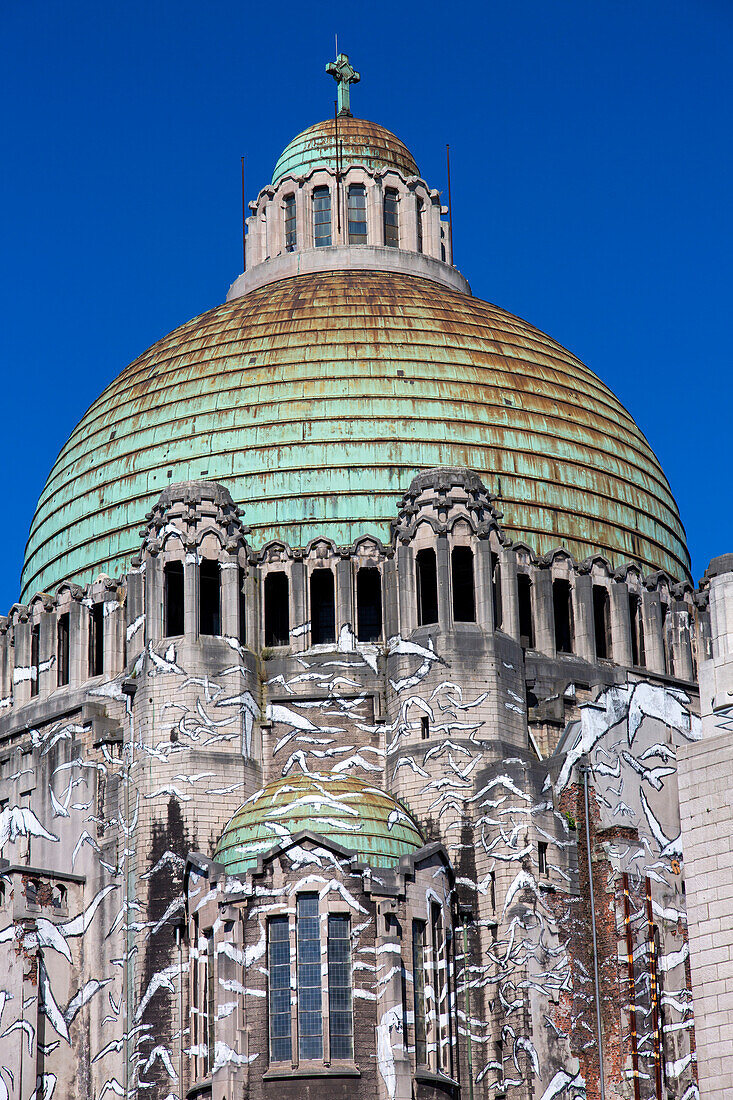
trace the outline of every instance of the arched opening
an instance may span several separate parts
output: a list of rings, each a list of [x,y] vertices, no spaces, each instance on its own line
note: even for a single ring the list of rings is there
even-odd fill
[[[69,612],[65,612],[59,616],[57,623],[57,681],[59,687],[69,684],[70,624]]]
[[[361,184],[351,184],[348,190],[348,239],[350,244],[367,244],[367,239],[366,188]]]
[[[644,630],[641,599],[638,594],[630,592],[628,596],[631,640],[631,657],[632,665],[636,667],[645,667],[646,663],[645,653]]]
[[[331,200],[330,189],[326,186],[313,188],[313,234],[315,247],[331,246],[332,242],[331,215]]]
[[[424,204],[422,199],[416,196],[416,232],[417,251],[421,254],[423,251],[423,214]]]
[[[184,633],[184,569],[182,561],[169,561],[164,567],[164,628],[166,636],[178,636]]]
[[[416,560],[418,618],[419,625],[433,624],[438,622],[438,601],[436,556],[433,548],[425,548],[417,551]]]
[[[384,244],[391,247],[399,247],[399,195],[397,190],[392,188],[386,188],[384,195]]]
[[[453,548],[451,558],[453,615],[454,621],[463,622],[475,622],[476,617],[475,608],[475,591],[473,553],[470,547],[457,546]]]
[[[101,675],[103,671],[103,604],[99,602],[92,605],[90,610],[89,633],[89,673],[90,677]]]
[[[285,196],[283,204],[284,210],[284,226],[285,246],[286,252],[291,252],[295,251],[297,245],[296,196],[292,193]]]
[[[527,573],[518,573],[517,578],[518,611],[520,643],[523,648],[535,648],[531,593],[531,579]]]
[[[492,552],[490,556],[491,570],[491,586],[492,604],[495,629],[499,629],[502,624],[501,574],[501,568],[498,556]]]
[[[205,559],[199,565],[199,634],[214,636],[221,634],[221,614],[220,573],[219,562]]]
[[[596,656],[601,659],[610,659],[612,655],[612,646],[610,624],[610,603],[608,589],[602,585],[593,585],[592,589],[595,636],[595,646]]]
[[[335,615],[334,576],[331,569],[322,568],[314,570],[310,579],[311,623],[311,640],[313,645],[330,643],[335,642]]]
[[[572,589],[569,581],[558,577],[552,583],[555,639],[555,648],[558,653],[572,653],[574,648],[574,624],[572,602]]]
[[[33,624],[31,632],[31,670],[30,691],[31,697],[37,696],[39,691],[40,640],[40,624]]]
[[[238,617],[239,639],[240,644],[244,645],[246,642],[246,611],[245,592],[244,588],[245,582],[245,570],[239,565],[237,574],[238,578],[238,590],[237,594],[238,602]]]
[[[267,573],[264,586],[265,624],[265,646],[269,647],[287,645],[289,640],[289,586],[287,573],[279,571]]]
[[[363,567],[358,570],[356,579],[357,615],[357,635],[359,641],[372,642],[379,640],[382,632],[382,608],[381,575],[379,570],[375,567]]]

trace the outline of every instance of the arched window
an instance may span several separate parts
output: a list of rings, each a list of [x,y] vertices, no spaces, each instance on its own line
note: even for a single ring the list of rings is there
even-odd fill
[[[398,212],[399,196],[397,190],[390,188],[386,188],[384,195],[384,242],[386,246],[399,247],[399,219]]]
[[[314,187],[313,194],[313,227],[314,243],[316,247],[328,246],[332,245],[331,212],[331,198],[329,186]]]
[[[376,641],[381,637],[382,627],[382,609],[381,576],[379,570],[374,567],[363,567],[358,570],[356,580],[357,612],[357,633],[359,641],[370,642]]]
[[[164,566],[164,627],[166,636],[178,636],[184,633],[184,569],[182,561],[171,561]]]
[[[265,617],[265,647],[287,645],[289,641],[289,587],[287,574],[283,572],[268,572],[265,578],[264,591]]]
[[[517,578],[518,610],[520,642],[523,648],[534,648],[534,634],[531,595],[531,581],[528,573],[518,573]]]
[[[418,625],[433,624],[438,622],[438,601],[436,555],[432,548],[426,548],[418,551],[416,558],[418,615]]]
[[[220,583],[220,570],[218,561],[203,559],[199,567],[199,634],[216,636],[221,634]]]
[[[284,224],[285,248],[287,252],[293,252],[296,248],[297,242],[296,201],[295,195],[291,193],[284,197]]]
[[[637,593],[628,593],[631,636],[631,655],[632,665],[638,667],[645,667],[646,662],[645,655],[644,630],[641,599]]]
[[[31,631],[31,670],[30,691],[31,697],[38,695],[39,689],[40,639],[40,624],[33,624]]]
[[[417,241],[417,251],[421,254],[423,251],[423,217],[424,205],[423,201],[420,197],[416,196],[416,219]]]
[[[335,617],[334,576],[331,569],[315,569],[311,575],[310,584],[311,610],[311,640],[314,645],[335,642]]]
[[[468,547],[453,547],[451,558],[452,572],[452,583],[453,615],[454,621],[467,622],[476,622],[475,606],[473,551]]]
[[[556,578],[552,583],[555,637],[555,646],[558,653],[572,653],[574,646],[574,628],[572,602],[572,595],[570,583],[566,579]]]
[[[502,624],[501,580],[501,566],[498,556],[492,552],[490,556],[491,572],[491,587],[495,629],[499,629]]]
[[[612,649],[610,625],[610,605],[608,590],[604,585],[593,585],[592,589],[595,636],[595,648],[597,657],[603,659],[610,659],[612,655]]]
[[[89,634],[89,677],[103,674],[103,648],[104,644],[103,615],[103,604],[99,602],[92,605],[90,611]]]
[[[69,684],[70,626],[70,617],[68,612],[59,615],[57,626],[57,680],[58,686],[63,686]]]
[[[350,244],[367,244],[366,196],[366,187],[361,184],[351,184],[348,190],[348,238]]]

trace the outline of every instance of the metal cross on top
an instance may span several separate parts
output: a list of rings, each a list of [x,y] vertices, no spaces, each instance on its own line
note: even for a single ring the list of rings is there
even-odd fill
[[[352,67],[346,54],[339,53],[335,62],[327,63],[326,72],[332,75],[338,84],[338,115],[343,116],[351,116],[350,103],[350,85],[360,82],[360,74]]]

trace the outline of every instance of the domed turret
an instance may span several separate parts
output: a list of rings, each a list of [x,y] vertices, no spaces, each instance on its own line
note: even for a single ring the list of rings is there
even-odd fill
[[[277,779],[248,799],[227,824],[218,843],[214,858],[232,873],[240,873],[256,865],[257,858],[279,843],[304,830],[319,834],[356,853],[360,860],[374,867],[395,867],[401,857],[422,847],[425,841],[416,822],[403,806],[389,794],[356,778],[334,774],[309,776],[300,774]]]
[[[303,175],[315,167],[328,167],[335,170],[338,164],[344,168],[351,164],[359,164],[373,171],[382,168],[390,168],[397,171],[406,179],[419,175],[419,170],[411,153],[400,139],[378,123],[346,116],[336,121],[332,119],[314,124],[296,136],[286,147],[277,162],[271,182],[276,186],[283,177]],[[337,156],[337,134],[340,148]]]

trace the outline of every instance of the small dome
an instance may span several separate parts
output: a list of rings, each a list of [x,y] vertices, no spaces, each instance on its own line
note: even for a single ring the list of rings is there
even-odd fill
[[[303,830],[315,832],[356,853],[360,860],[374,867],[395,867],[401,857],[422,847],[425,843],[418,826],[406,809],[389,794],[356,778],[338,775],[326,774],[314,776],[296,775],[277,779],[249,798],[234,815],[224,830],[218,843],[214,858],[231,873],[241,873],[255,866],[258,858],[283,840]]]
[[[419,175],[419,170],[411,154],[402,141],[384,127],[372,122],[345,116],[338,119],[338,137],[342,145],[342,165],[359,164],[373,170],[380,168],[394,168],[407,178]],[[303,175],[316,166],[336,168],[336,144],[334,119],[330,119],[313,125],[299,134],[288,144],[277,162],[272,179],[273,186],[286,175]]]

